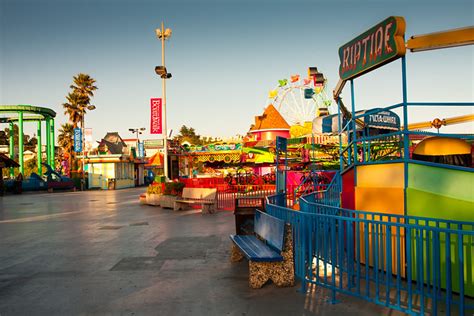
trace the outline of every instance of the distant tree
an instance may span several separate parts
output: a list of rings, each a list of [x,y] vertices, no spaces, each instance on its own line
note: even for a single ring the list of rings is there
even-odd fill
[[[6,131],[0,131],[0,145],[8,145],[9,143],[8,135]]]
[[[180,143],[184,143],[182,142],[187,141],[192,145],[201,145],[202,143],[202,139],[201,141],[200,135],[196,134],[195,130],[194,128],[183,125],[180,129],[179,134],[173,138],[176,140]]]
[[[27,150],[33,150],[37,143],[37,138],[35,137],[30,137],[30,135],[23,133],[23,141],[24,149]],[[11,132],[9,127],[8,127],[3,130],[5,131],[0,131],[0,145],[9,145],[10,143],[10,136]],[[17,146],[19,142],[19,129],[18,125],[14,124],[13,127],[13,140],[15,145]]]
[[[62,148],[63,152],[63,153],[67,153],[69,166],[71,166],[72,160],[74,154],[73,149],[74,143],[73,145],[74,128],[72,124],[67,123],[62,125],[58,132],[58,145]]]
[[[34,173],[38,173],[37,162],[36,155],[31,159],[29,160],[24,163],[24,171],[23,176],[25,177],[29,177],[34,171]]]
[[[35,151],[36,150],[38,141],[36,137],[35,136],[31,137],[30,138],[29,135],[24,135],[27,140],[26,142],[25,140],[25,150]],[[27,136],[28,136],[28,138],[26,138]]]

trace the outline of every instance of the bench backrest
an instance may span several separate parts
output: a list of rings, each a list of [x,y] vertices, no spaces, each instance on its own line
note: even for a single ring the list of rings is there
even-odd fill
[[[255,233],[267,241],[267,244],[280,251],[281,252],[283,248],[284,236],[284,228],[285,222],[275,217],[263,212],[256,210],[255,214],[254,225],[254,229]]]
[[[216,198],[217,190],[216,188],[186,188],[186,186],[183,190],[182,197],[188,199],[213,200],[217,199]]]

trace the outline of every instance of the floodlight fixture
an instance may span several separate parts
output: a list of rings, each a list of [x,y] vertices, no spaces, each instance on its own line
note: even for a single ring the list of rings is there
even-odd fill
[[[155,69],[156,74],[160,76],[160,77],[164,79],[168,79],[172,77],[172,74],[167,72],[167,71],[166,67],[162,66],[156,66]]]

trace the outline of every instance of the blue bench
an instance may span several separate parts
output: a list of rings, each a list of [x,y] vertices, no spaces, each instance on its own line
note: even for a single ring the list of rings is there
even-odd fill
[[[231,262],[240,261],[244,257],[248,259],[249,263],[249,279],[250,287],[255,288],[260,288],[270,279],[279,286],[292,286],[294,283],[294,275],[293,252],[291,233],[291,228],[288,224],[285,228],[285,222],[277,218],[257,210],[256,209],[254,221],[254,229],[255,235],[229,235],[233,243]]]

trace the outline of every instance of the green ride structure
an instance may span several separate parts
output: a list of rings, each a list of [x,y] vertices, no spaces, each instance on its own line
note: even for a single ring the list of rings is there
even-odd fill
[[[14,124],[17,124],[19,132],[18,145],[18,162],[20,165],[20,172],[24,174],[24,149],[23,138],[24,122],[36,122],[37,128],[37,159],[38,173],[42,175],[42,147],[45,142],[46,146],[46,163],[54,169],[55,167],[55,149],[54,142],[55,138],[54,125],[54,119],[56,116],[56,112],[48,108],[30,105],[0,105],[0,123],[9,124],[10,133],[9,140],[9,148],[10,158],[15,160]],[[45,121],[45,134],[42,133],[42,122]],[[10,168],[10,174],[13,178],[13,168]]]

